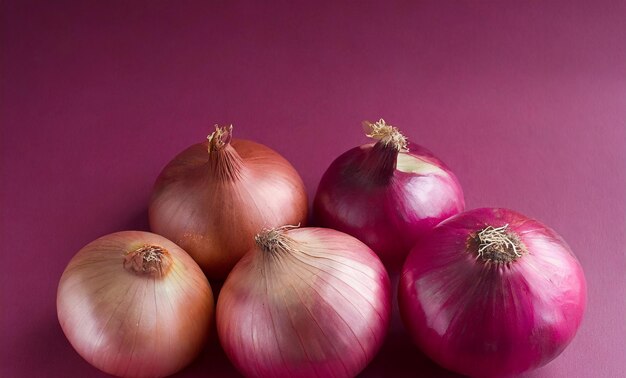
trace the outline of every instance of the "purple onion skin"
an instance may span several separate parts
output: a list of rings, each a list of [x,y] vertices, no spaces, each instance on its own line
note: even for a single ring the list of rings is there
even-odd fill
[[[217,306],[217,328],[221,344],[229,358],[241,373],[248,377],[354,377],[372,360],[382,344],[388,330],[391,312],[391,293],[389,277],[378,257],[363,243],[352,237],[334,230],[318,228],[291,229],[286,234],[296,242],[297,248],[292,252],[273,254],[257,247],[243,257],[229,275],[220,293]]]
[[[469,211],[455,216],[443,222],[417,244],[409,255],[403,269],[399,287],[399,305],[403,321],[413,339],[425,354],[447,369],[473,377],[497,377],[515,375],[544,365],[559,355],[573,338],[581,322],[586,303],[586,281],[580,264],[563,239],[555,232],[539,222],[511,210],[484,208]],[[485,262],[467,242],[468,237],[489,225],[499,227],[507,224],[510,232],[518,236],[528,252],[508,263]]]
[[[313,205],[314,217],[318,225],[339,230],[354,236],[365,243],[377,253],[385,265],[391,270],[399,270],[406,256],[417,240],[443,220],[464,210],[465,205],[462,189],[456,177],[445,164],[423,147],[410,143],[408,152],[398,152],[399,158],[414,157],[420,163],[420,167],[412,172],[401,171],[396,163],[386,180],[384,174],[376,170],[375,159],[367,159],[378,152],[371,143],[351,149],[334,160],[321,179]],[[370,171],[358,169],[370,163]]]

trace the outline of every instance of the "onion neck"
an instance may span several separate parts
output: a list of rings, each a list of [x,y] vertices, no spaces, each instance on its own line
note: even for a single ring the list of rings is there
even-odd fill
[[[406,137],[395,127],[388,124],[381,118],[378,122],[374,123],[366,121],[363,124],[367,136],[377,140],[374,146],[366,152],[366,156],[361,165],[360,170],[368,181],[380,184],[387,184],[396,170],[398,154],[402,151],[408,151],[408,142]]]
[[[299,224],[295,226],[291,225],[287,225],[269,229],[265,229],[260,233],[255,236],[255,242],[260,249],[267,254],[273,256],[278,256],[285,253],[290,253],[294,251],[296,242],[293,239],[286,235],[286,232],[291,229],[298,228]]]
[[[397,162],[398,150],[385,146],[378,142],[371,149],[367,150],[366,155],[359,168],[360,171],[366,183],[383,184],[387,184],[391,179],[396,169]]]
[[[208,141],[208,148],[209,158],[207,163],[209,168],[220,180],[227,181],[232,181],[239,178],[243,165],[243,161],[237,152],[230,143],[232,136],[232,125],[226,126],[221,126],[215,125],[215,131],[207,137]]]
[[[468,250],[476,255],[476,257],[487,263],[510,263],[515,261],[527,253],[526,247],[518,235],[508,229],[508,223],[503,226],[495,227],[489,225],[477,232],[470,235],[467,241]]]
[[[124,257],[123,265],[126,270],[135,274],[158,278],[164,277],[168,273],[172,263],[171,257],[168,251],[160,246],[152,245],[144,245],[136,249],[127,252]]]

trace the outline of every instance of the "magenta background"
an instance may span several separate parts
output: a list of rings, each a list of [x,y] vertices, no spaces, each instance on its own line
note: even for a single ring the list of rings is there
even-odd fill
[[[331,159],[364,141],[359,122],[383,117],[443,159],[457,174],[465,191],[468,208],[487,206],[510,207],[551,225],[567,240],[579,258],[588,278],[589,302],[584,324],[572,344],[558,359],[527,377],[621,377],[625,375],[626,317],[625,305],[626,81],[626,3],[622,1],[413,2],[333,4],[230,2],[137,2],[101,1],[51,2],[3,1],[1,16],[1,170],[0,377],[101,376],[73,351],[57,323],[55,305],[56,286],[64,267],[77,250],[96,237],[118,230],[147,228],[146,206],[153,180],[170,158],[187,146],[203,140],[213,123],[235,123],[235,137],[254,139],[280,151],[299,170],[311,195]],[[413,347],[396,320],[386,346],[362,376],[451,376],[428,361]],[[231,376],[236,374],[213,339],[201,358],[177,376]]]

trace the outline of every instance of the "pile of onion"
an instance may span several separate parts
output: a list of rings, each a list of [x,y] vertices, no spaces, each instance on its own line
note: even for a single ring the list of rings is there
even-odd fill
[[[236,263],[253,245],[253,237],[265,227],[275,227],[285,224],[297,224],[306,222],[308,202],[303,182],[291,164],[276,152],[265,146],[251,141],[231,139],[232,127],[221,127],[217,126],[206,142],[193,145],[174,158],[163,170],[156,181],[149,208],[149,219],[151,230],[172,240],[189,253],[210,278],[224,278]]]
[[[465,212],[443,222],[417,244],[408,257],[403,269],[399,289],[399,302],[401,315],[413,339],[428,356],[447,369],[474,377],[495,377],[516,374],[544,365],[560,354],[573,338],[581,322],[586,302],[586,283],[581,266],[563,239],[555,232],[537,221],[510,210],[485,208]]]
[[[321,179],[314,202],[314,216],[319,225],[347,233],[364,242],[376,252],[386,266],[392,269],[399,268],[411,248],[419,238],[443,220],[464,210],[464,200],[461,187],[456,177],[444,164],[425,148],[408,142],[398,129],[386,124],[382,119],[374,124],[365,121],[367,136],[378,142],[356,147],[339,156],[330,166]]]
[[[57,313],[63,331],[75,350],[86,360],[94,366],[109,374],[128,377],[160,377],[172,374],[186,366],[200,351],[207,337],[214,309],[213,295],[208,282],[200,268],[185,251],[167,239],[149,232],[127,231],[115,233],[99,238],[83,248],[71,259],[60,280],[57,296]]]
[[[158,377],[172,374],[186,366],[200,351],[208,335],[214,309],[212,290],[206,277],[226,279],[218,299],[216,318],[219,339],[228,357],[243,375],[261,377],[353,377],[365,368],[378,352],[388,331],[391,314],[391,284],[385,266],[393,273],[404,263],[398,286],[399,312],[411,336],[424,353],[445,368],[472,377],[495,377],[518,374],[545,364],[560,354],[573,338],[581,322],[586,302],[586,283],[581,266],[563,239],[551,229],[512,210],[487,208],[464,212],[464,197],[456,176],[428,150],[408,142],[398,129],[381,121],[365,124],[367,136],[378,141],[352,149],[335,159],[323,176],[314,199],[314,218],[323,228],[300,228],[284,224],[304,224],[307,216],[307,199],[303,181],[290,163],[272,149],[252,141],[232,139],[232,127],[216,127],[207,142],[196,144],[177,155],[157,177],[149,207],[149,225],[156,234],[129,230],[108,235],[89,243],[74,256],[62,275],[57,294],[57,312],[62,329],[75,350],[92,365],[110,374],[128,377]]]
[[[219,295],[216,314],[218,334],[222,345],[231,361],[245,376],[266,377],[353,377],[370,362],[380,347],[387,332],[391,310],[389,278],[380,260],[365,244],[346,234],[331,229],[282,227],[265,231],[256,236],[256,246],[240,260],[228,277]]]

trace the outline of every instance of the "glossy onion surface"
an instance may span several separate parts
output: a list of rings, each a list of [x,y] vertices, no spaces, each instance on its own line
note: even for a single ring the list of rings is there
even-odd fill
[[[453,173],[429,151],[418,145],[409,143],[405,148],[394,149],[392,144],[384,146],[384,139],[374,144],[368,144],[351,149],[334,160],[321,179],[314,202],[314,216],[319,225],[339,230],[354,236],[372,248],[389,268],[399,269],[408,253],[418,239],[441,221],[464,210],[464,200],[461,186]]]
[[[110,374],[126,377],[160,377],[170,375],[186,366],[200,351],[207,337],[214,310],[213,296],[209,283],[196,263],[186,253],[173,243],[161,236],[145,232],[128,231],[115,233],[99,238],[83,248],[71,259],[60,280],[57,297],[57,310],[60,323],[64,333],[76,351],[92,365]],[[163,255],[151,254],[142,260],[140,255],[133,257],[132,252],[147,248],[164,250]]]
[[[170,239],[179,245],[192,256],[210,278],[223,279],[236,263],[254,244],[254,236],[265,227],[276,227],[285,224],[302,224],[306,222],[308,204],[304,185],[299,175],[288,161],[268,147],[248,140],[230,140],[230,131],[223,128],[217,128],[225,134],[222,141],[209,152],[209,142],[193,145],[174,158],[162,171],[156,182],[149,209],[150,226],[153,231]]]
[[[252,377],[352,377],[362,370],[372,359],[380,347],[388,329],[391,307],[389,278],[380,260],[366,245],[351,236],[330,229],[303,228],[286,231],[287,241],[273,244],[287,244],[288,248],[255,248],[236,265],[222,288],[217,304],[217,324],[220,341],[231,361],[244,375]]]
[[[445,368],[473,377],[514,375],[543,365],[559,355],[573,338],[581,322],[586,302],[586,283],[581,266],[563,239],[552,230],[537,221],[510,210],[485,208],[466,212],[450,218],[439,225],[412,250],[403,268],[399,289],[399,302],[402,318],[415,342],[430,357]]]

